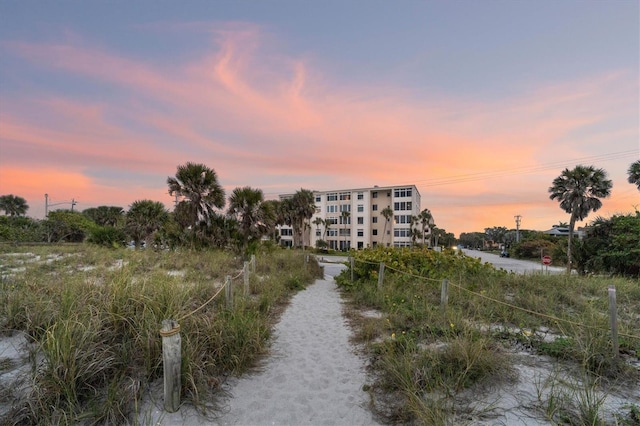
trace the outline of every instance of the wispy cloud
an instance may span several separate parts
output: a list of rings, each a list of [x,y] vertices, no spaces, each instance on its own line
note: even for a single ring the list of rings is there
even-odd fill
[[[211,38],[210,48],[188,63],[158,63],[113,52],[82,41],[42,44],[22,42],[3,42],[1,50],[35,64],[38,69],[111,86],[114,93],[84,97],[51,87],[41,95],[17,99],[15,112],[0,116],[0,135],[3,147],[1,191],[23,192],[34,198],[45,188],[37,182],[57,183],[71,193],[82,193],[90,204],[128,204],[135,199],[159,196],[167,203],[165,180],[184,161],[200,161],[216,169],[224,185],[268,188],[267,193],[291,191],[301,186],[322,189],[417,182],[423,196],[424,207],[430,207],[442,227],[471,231],[487,223],[509,226],[515,213],[533,212],[542,202],[549,206],[549,215],[538,222],[552,223],[559,208],[548,200],[546,189],[561,168],[494,179],[464,179],[456,184],[435,179],[548,164],[562,158],[577,158],[611,151],[614,137],[617,150],[633,149],[629,141],[637,137],[637,78],[624,70],[567,83],[553,82],[509,97],[487,101],[449,97],[416,97],[403,88],[394,91],[359,86],[356,80],[347,85],[336,83],[309,59],[290,57],[263,43],[271,37],[258,26],[239,23],[221,25],[198,23],[182,27]],[[125,191],[116,175],[130,169],[159,179],[155,189],[129,182]],[[588,151],[579,132],[599,125],[599,131],[590,133]],[[609,205],[622,209],[627,200],[612,199]],[[97,183],[91,175],[92,167],[104,171]],[[157,25],[153,31],[172,30],[176,27]],[[94,195],[89,188],[100,184],[101,195]],[[16,183],[29,176],[23,185]]]

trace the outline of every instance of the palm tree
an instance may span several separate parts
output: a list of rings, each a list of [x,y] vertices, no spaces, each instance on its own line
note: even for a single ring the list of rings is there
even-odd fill
[[[298,246],[304,248],[304,240],[303,235],[305,227],[305,222],[311,218],[315,212],[314,198],[312,190],[301,189],[296,192],[287,204],[289,211],[284,213],[288,216],[289,224],[293,227],[294,237],[298,235]]]
[[[381,210],[380,214],[384,217],[385,221],[385,225],[384,226],[382,242],[384,246],[384,239],[386,235],[386,232],[387,226],[393,216],[393,209],[389,206],[387,206],[387,207]]]
[[[346,226],[349,221],[350,213],[349,211],[342,211],[341,213],[341,217],[343,225],[344,225],[343,230],[344,236],[345,238],[343,247],[345,251],[348,251],[347,239]]]
[[[265,213],[262,206],[264,198],[262,190],[256,189],[247,186],[242,188],[235,188],[229,199],[229,208],[227,213],[238,220],[240,228],[240,234],[243,250],[246,250],[251,239],[258,239],[266,232]]]
[[[18,216],[25,215],[29,208],[28,204],[24,198],[10,194],[0,196],[0,210],[4,210],[6,215],[11,216]]]
[[[640,190],[640,160],[637,161],[631,164],[628,170],[628,182],[637,186],[638,190]]]
[[[321,217],[317,216],[312,222],[315,226],[316,224],[316,237],[317,237],[319,233],[319,229],[320,225],[324,225],[324,221]]]
[[[430,242],[431,241],[432,231],[434,226],[434,222],[433,217],[429,209],[425,209],[420,212],[417,218],[422,227],[422,244],[425,245],[425,228],[429,229]]]
[[[607,173],[602,169],[597,169],[592,166],[577,165],[573,170],[565,169],[558,177],[554,179],[552,185],[548,190],[550,194],[550,200],[558,199],[561,209],[570,214],[567,254],[568,259],[567,268],[567,272],[571,273],[571,245],[576,221],[585,219],[591,211],[596,211],[601,208],[602,204],[599,198],[605,198],[609,196],[611,192],[612,184],[611,180],[607,179]]]
[[[211,218],[215,215],[214,207],[220,209],[224,207],[225,203],[225,191],[219,183],[215,171],[202,164],[188,162],[177,167],[176,177],[167,177],[167,183],[169,187],[169,195],[183,198],[176,207],[187,220],[189,225],[194,226],[201,222],[205,222],[207,225],[211,223]]]
[[[132,203],[126,215],[126,229],[133,240],[136,247],[139,247],[142,241],[146,242],[154,233],[160,229],[169,218],[169,214],[163,204],[159,202],[150,200],[139,200]]]

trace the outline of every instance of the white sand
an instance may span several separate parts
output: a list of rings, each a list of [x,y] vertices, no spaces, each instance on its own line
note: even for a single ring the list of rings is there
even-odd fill
[[[333,278],[344,266],[325,263],[325,277],[294,296],[275,329],[270,355],[258,372],[230,381],[227,389],[231,396],[226,403],[223,414],[214,423],[189,415],[183,406],[178,413],[166,414],[153,423],[160,425],[212,424],[221,425],[372,425],[377,423],[368,408],[369,396],[362,388],[366,380],[364,368],[365,360],[356,354],[349,340],[351,332],[342,315],[342,303]]]

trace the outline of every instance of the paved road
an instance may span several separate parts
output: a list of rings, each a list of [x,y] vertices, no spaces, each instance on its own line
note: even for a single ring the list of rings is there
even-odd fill
[[[467,255],[472,257],[479,258],[484,262],[488,262],[494,265],[494,267],[521,274],[546,272],[553,273],[561,273],[566,271],[566,268],[553,266],[543,267],[540,262],[536,262],[524,260],[520,260],[511,258],[503,258],[496,254],[488,253],[481,251],[467,249],[463,249],[463,252]]]

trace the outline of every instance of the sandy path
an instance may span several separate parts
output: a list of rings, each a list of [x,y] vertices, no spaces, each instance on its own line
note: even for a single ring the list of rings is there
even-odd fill
[[[231,396],[227,402],[222,415],[216,422],[208,423],[192,417],[185,419],[184,413],[165,414],[161,421],[155,424],[169,425],[188,424],[247,425],[368,425],[377,424],[367,407],[369,398],[362,388],[365,383],[364,358],[355,354],[349,340],[351,332],[342,315],[342,303],[333,278],[342,269],[343,265],[323,264],[325,268],[325,279],[316,281],[313,285],[295,295],[275,328],[271,352],[258,373],[248,375],[229,382],[227,389]]]

